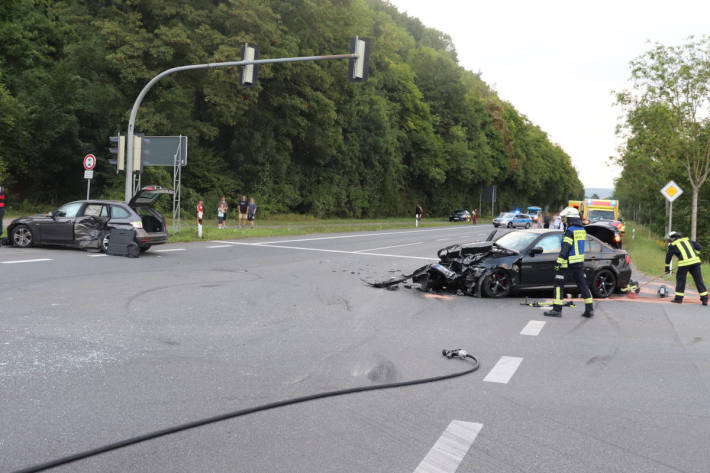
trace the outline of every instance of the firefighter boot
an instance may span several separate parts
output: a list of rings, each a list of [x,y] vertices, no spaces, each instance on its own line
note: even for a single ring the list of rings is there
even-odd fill
[[[551,310],[544,312],[545,317],[546,316],[553,317],[561,317],[561,306],[553,305],[553,307]]]
[[[704,296],[700,298],[703,306],[707,306],[708,304],[708,296]]]
[[[683,300],[683,297],[675,296],[676,297],[669,302],[673,303],[682,304]]]
[[[594,311],[593,304],[585,304],[585,310],[582,315],[582,316],[590,318],[594,316]]]

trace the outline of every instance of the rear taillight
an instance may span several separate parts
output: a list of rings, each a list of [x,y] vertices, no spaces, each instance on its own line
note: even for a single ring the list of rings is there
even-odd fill
[[[630,257],[627,253],[625,257],[626,263],[628,265],[630,265]]]

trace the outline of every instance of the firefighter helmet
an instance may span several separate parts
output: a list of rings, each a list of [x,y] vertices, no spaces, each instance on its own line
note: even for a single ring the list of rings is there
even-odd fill
[[[578,209],[577,209],[573,207],[567,207],[560,212],[560,217],[563,218],[579,218],[580,216]]]
[[[668,233],[665,238],[666,241],[673,241],[677,239],[682,237],[682,235],[680,232],[672,231]]]

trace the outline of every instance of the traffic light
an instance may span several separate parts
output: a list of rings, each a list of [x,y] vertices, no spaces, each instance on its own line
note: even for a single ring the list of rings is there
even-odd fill
[[[365,82],[368,78],[370,43],[371,43],[369,38],[362,38],[356,37],[351,40],[350,51],[351,54],[358,54],[359,58],[353,58],[349,60],[348,77],[349,81],[354,82]]]
[[[110,143],[118,144],[117,146],[109,147],[109,152],[116,155],[117,159],[108,161],[112,164],[117,164],[117,171],[125,171],[126,139],[126,135],[120,135],[118,136],[113,136],[109,138]],[[133,167],[134,171],[141,170],[141,148],[142,136],[134,135],[134,154]]]
[[[245,87],[255,87],[257,83],[258,66],[254,64],[250,64],[241,66],[240,82],[240,86]],[[259,49],[258,45],[245,43],[242,56],[242,61],[251,61],[259,59]]]

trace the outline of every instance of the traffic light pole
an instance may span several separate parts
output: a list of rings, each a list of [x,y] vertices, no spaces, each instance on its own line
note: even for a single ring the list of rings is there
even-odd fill
[[[354,53],[350,54],[282,58],[250,60],[202,64],[175,67],[164,71],[157,75],[146,84],[137,97],[130,114],[127,135],[127,149],[125,167],[126,172],[125,191],[125,199],[127,203],[134,196],[133,182],[133,177],[134,127],[138,110],[143,99],[148,92],[159,80],[168,75],[184,71],[203,69],[209,69],[227,67],[281,63],[347,59],[360,59],[362,54]]]

